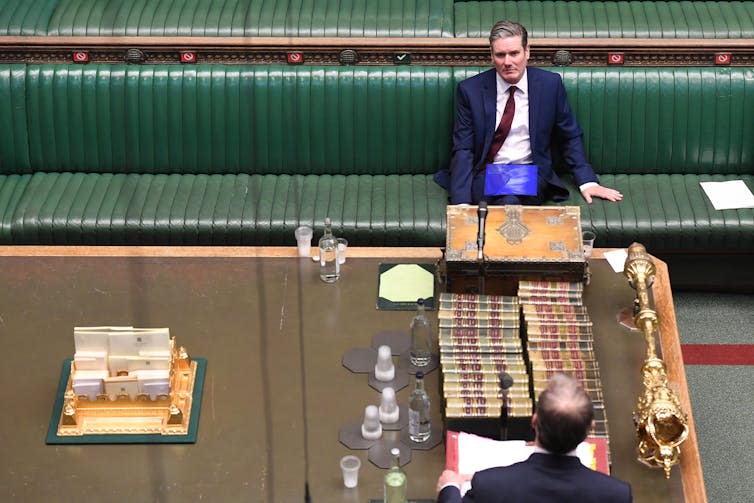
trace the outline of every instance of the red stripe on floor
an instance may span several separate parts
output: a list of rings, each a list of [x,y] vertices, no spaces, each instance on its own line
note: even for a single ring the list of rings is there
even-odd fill
[[[754,345],[750,344],[682,344],[681,347],[683,356],[684,364],[689,365],[754,365]]]

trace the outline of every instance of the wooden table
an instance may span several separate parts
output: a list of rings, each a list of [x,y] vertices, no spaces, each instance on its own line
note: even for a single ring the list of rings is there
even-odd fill
[[[0,494],[8,501],[78,501],[84,496],[93,501],[217,501],[302,502],[307,479],[314,502],[360,502],[381,497],[383,471],[367,461],[365,451],[351,451],[337,441],[339,429],[361,418],[365,404],[378,403],[379,395],[367,385],[367,375],[351,373],[340,364],[344,352],[356,347],[368,347],[372,336],[379,331],[406,331],[413,312],[376,310],[377,268],[380,262],[434,262],[441,255],[438,249],[394,248],[350,248],[341,280],[332,286],[319,281],[317,263],[294,257],[294,248],[0,247],[0,331],[6,354],[0,373],[7,392],[0,427],[6,468],[0,476]],[[99,445],[47,446],[44,442],[62,361],[73,354],[73,327],[81,325],[167,326],[191,354],[208,358],[198,442],[192,445]],[[685,501],[706,501],[699,458],[666,267],[659,260],[653,292],[661,322],[660,343],[673,385],[690,417],[691,437],[682,445],[682,465],[673,469],[671,481],[635,461],[635,437],[630,416],[641,388],[639,369],[644,357],[643,337],[616,324],[617,311],[631,303],[634,294],[622,275],[612,272],[598,249],[591,263],[595,278],[584,294],[595,325],[595,350],[600,361],[610,432],[614,475],[632,483],[635,501]],[[433,498],[435,482],[444,465],[444,447],[440,445],[429,452],[416,452],[407,467],[410,498]],[[337,461],[349,452],[363,460],[358,489],[343,489]],[[426,379],[433,402],[433,420],[439,422],[438,370]],[[398,400],[405,402],[410,388],[398,392]]]

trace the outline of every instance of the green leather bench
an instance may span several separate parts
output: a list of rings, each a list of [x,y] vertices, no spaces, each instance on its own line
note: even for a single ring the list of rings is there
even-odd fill
[[[0,35],[121,36],[274,37],[453,37],[453,0],[403,0],[397,1],[349,0],[140,0],[118,1],[84,0],[0,0]]]
[[[526,25],[532,38],[579,38],[588,37],[639,38],[754,38],[754,3],[743,1],[648,1],[530,0],[508,1],[401,0],[396,1],[344,0],[184,0],[133,0],[126,2],[91,0],[0,0],[0,35],[105,36],[128,36],[265,37],[274,36],[297,37],[487,37],[493,21],[503,18],[517,20]]]
[[[459,37],[488,37],[491,26],[491,20],[504,19],[516,20],[525,25],[531,38],[679,38],[728,38],[737,39],[754,37],[754,2],[740,1],[671,1],[639,0],[628,1],[572,0],[493,0],[471,1],[456,0],[454,4],[454,36]]]
[[[295,226],[313,223],[319,234],[325,215],[333,219],[336,231],[355,245],[443,246],[445,239],[446,193],[432,181],[432,173],[449,162],[455,85],[481,68],[397,67],[38,65],[0,65],[0,156],[0,242],[20,244],[292,244]],[[699,181],[741,179],[754,188],[754,71],[750,68],[625,68],[560,68],[574,109],[584,131],[587,154],[604,184],[620,189],[625,197],[620,204],[601,202],[585,205],[573,187],[570,204],[581,204],[584,225],[597,231],[600,246],[624,246],[638,240],[654,251],[754,251],[754,209],[715,211],[700,189]]]
[[[295,226],[313,223],[320,231],[324,217],[331,216],[338,231],[356,245],[434,245],[444,242],[445,192],[432,181],[432,174],[447,161],[453,111],[454,73],[452,68],[393,67],[155,66],[0,65],[0,115],[13,118],[0,122],[0,191],[3,227],[0,239],[3,243],[104,244],[291,244]]]

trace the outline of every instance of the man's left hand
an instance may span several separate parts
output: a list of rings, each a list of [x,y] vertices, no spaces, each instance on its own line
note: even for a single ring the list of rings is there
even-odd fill
[[[446,485],[452,485],[458,487],[460,491],[462,486],[466,481],[471,480],[473,474],[460,474],[454,471],[445,469],[442,473],[439,478],[436,487],[436,491],[438,495]]]
[[[585,188],[581,191],[582,195],[588,204],[592,204],[592,198],[595,197],[604,199],[615,202],[622,200],[623,196],[619,191],[599,185],[593,185]]]

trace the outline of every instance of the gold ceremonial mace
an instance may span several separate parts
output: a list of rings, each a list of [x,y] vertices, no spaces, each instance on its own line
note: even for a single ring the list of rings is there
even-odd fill
[[[688,435],[687,415],[682,411],[680,403],[676,395],[668,386],[667,369],[663,360],[657,357],[654,333],[658,326],[658,317],[656,311],[651,308],[649,297],[649,289],[652,285],[656,269],[644,246],[634,242],[628,249],[628,254],[623,271],[630,284],[636,291],[636,301],[634,315],[635,326],[644,333],[647,350],[647,355],[641,370],[644,387],[644,392],[638,399],[634,421],[639,442],[638,449],[638,460],[650,467],[664,469],[666,479],[670,477],[670,468],[679,462],[680,444],[685,441]]]

